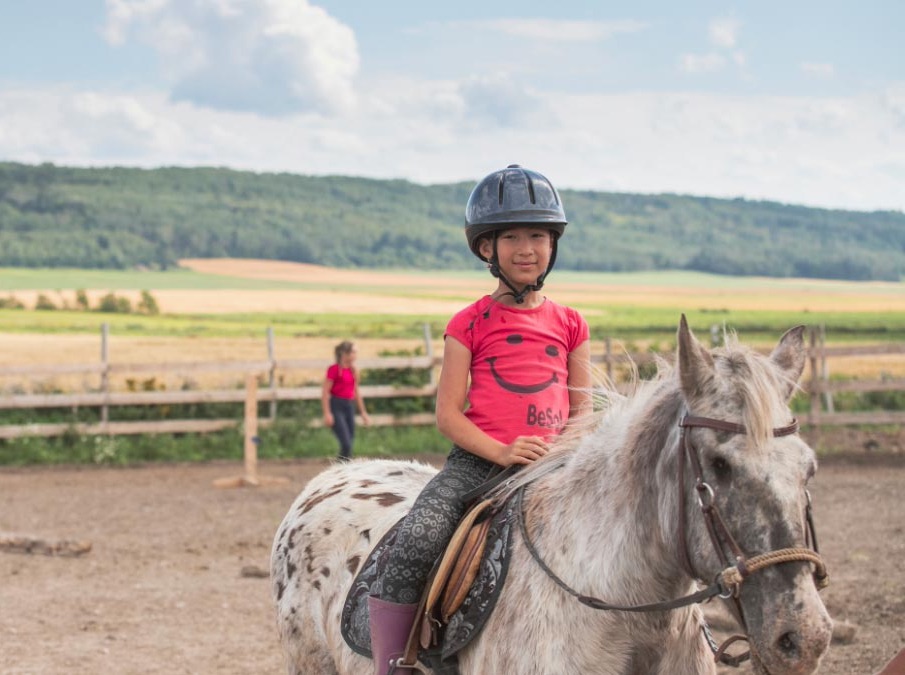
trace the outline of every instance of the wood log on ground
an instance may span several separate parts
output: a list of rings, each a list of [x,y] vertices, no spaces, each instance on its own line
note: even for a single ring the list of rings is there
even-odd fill
[[[92,542],[84,540],[69,540],[63,539],[57,540],[49,539],[28,535],[0,532],[0,551],[16,553],[52,555],[68,557],[76,557],[89,553],[92,547]]]

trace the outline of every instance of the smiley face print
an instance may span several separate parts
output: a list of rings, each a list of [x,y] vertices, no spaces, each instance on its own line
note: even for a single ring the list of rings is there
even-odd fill
[[[559,381],[556,372],[553,372],[550,378],[544,381],[532,383],[520,384],[508,381],[497,371],[496,366],[497,357],[488,357],[486,360],[490,367],[491,373],[494,379],[500,387],[508,391],[519,394],[532,394],[540,392]],[[513,334],[506,337],[506,343],[517,347],[523,343],[523,337],[518,334]],[[556,346],[548,345],[544,350],[545,354],[552,359],[559,357],[559,350]]]

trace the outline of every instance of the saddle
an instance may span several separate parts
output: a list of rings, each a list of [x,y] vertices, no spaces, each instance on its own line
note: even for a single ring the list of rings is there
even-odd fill
[[[417,644],[426,649],[435,646],[439,643],[438,629],[449,622],[454,613],[460,608],[476,578],[486,543],[491,521],[487,516],[493,513],[487,509],[492,505],[491,500],[484,500],[472,506],[462,519],[428,582],[409,641],[407,655],[417,655]],[[415,635],[419,636],[418,643],[413,644]]]
[[[510,543],[515,517],[511,500],[496,510],[490,500],[480,500],[473,505],[463,517],[444,553],[434,566],[417,610],[415,622],[410,633],[403,663],[413,665],[419,661],[437,673],[458,673],[455,654],[479,633],[496,603],[508,570]],[[341,616],[341,632],[349,647],[363,655],[371,657],[367,607],[367,596],[380,585],[385,559],[395,540],[399,522],[376,545],[361,568],[348,593]]]

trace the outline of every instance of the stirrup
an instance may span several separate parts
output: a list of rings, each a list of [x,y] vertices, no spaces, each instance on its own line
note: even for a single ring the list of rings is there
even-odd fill
[[[411,669],[416,671],[425,675],[431,675],[432,671],[424,665],[421,661],[416,659],[415,663],[409,664],[404,663],[404,656],[400,656],[398,659],[389,659],[389,670],[387,671],[387,675],[394,675],[397,668]]]

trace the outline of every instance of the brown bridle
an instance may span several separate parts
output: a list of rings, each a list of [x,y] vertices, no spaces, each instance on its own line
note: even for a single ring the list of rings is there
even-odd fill
[[[732,597],[744,628],[744,619],[739,600],[739,595],[743,581],[756,571],[774,565],[789,562],[808,562],[814,564],[813,578],[819,591],[828,585],[828,576],[825,564],[819,553],[813,520],[810,494],[805,490],[806,499],[805,516],[807,526],[805,547],[791,547],[747,557],[727,527],[715,502],[715,491],[704,479],[701,460],[691,443],[687,430],[693,427],[706,428],[736,434],[747,434],[746,426],[735,423],[687,414],[680,421],[681,437],[679,442],[678,473],[679,510],[678,522],[679,562],[693,578],[702,578],[695,571],[689,555],[686,538],[685,497],[685,463],[690,462],[694,475],[698,501],[711,541],[724,568],[718,577],[727,592],[720,597]],[[705,631],[717,660],[730,665],[737,665],[749,657],[748,653],[737,656],[729,656],[725,650],[732,642],[748,639],[743,636],[732,636],[717,648],[709,634]],[[779,437],[795,434],[800,428],[796,419],[792,423],[772,430],[772,436]],[[730,559],[726,552],[727,547],[734,559]]]
[[[692,464],[699,504],[712,542],[724,568],[710,586],[691,594],[671,600],[639,605],[616,605],[594,597],[582,594],[572,588],[545,563],[529,537],[523,511],[524,485],[516,491],[517,510],[520,532],[527,549],[535,561],[554,583],[588,607],[600,610],[643,612],[670,610],[704,601],[715,596],[733,599],[744,627],[744,619],[738,599],[742,583],[753,573],[769,566],[790,562],[809,562],[815,565],[813,575],[817,589],[828,586],[827,570],[818,550],[811,509],[810,495],[806,492],[807,501],[805,515],[807,525],[805,547],[786,548],[757,555],[750,558],[746,557],[727,527],[715,503],[714,489],[704,480],[701,462],[688,437],[687,428],[700,427],[737,434],[747,434],[746,427],[739,424],[686,414],[680,422],[681,436],[678,445],[678,508],[679,562],[693,579],[702,579],[700,575],[695,572],[689,556],[686,539],[685,482],[685,459]],[[726,648],[736,641],[747,640],[747,636],[733,635],[718,647],[705,624],[703,631],[717,661],[728,665],[737,666],[751,656],[749,652],[736,656],[727,653]],[[790,425],[772,429],[772,436],[779,437],[797,433],[799,426],[796,419]],[[723,542],[729,548],[735,559],[731,561],[724,550]]]

